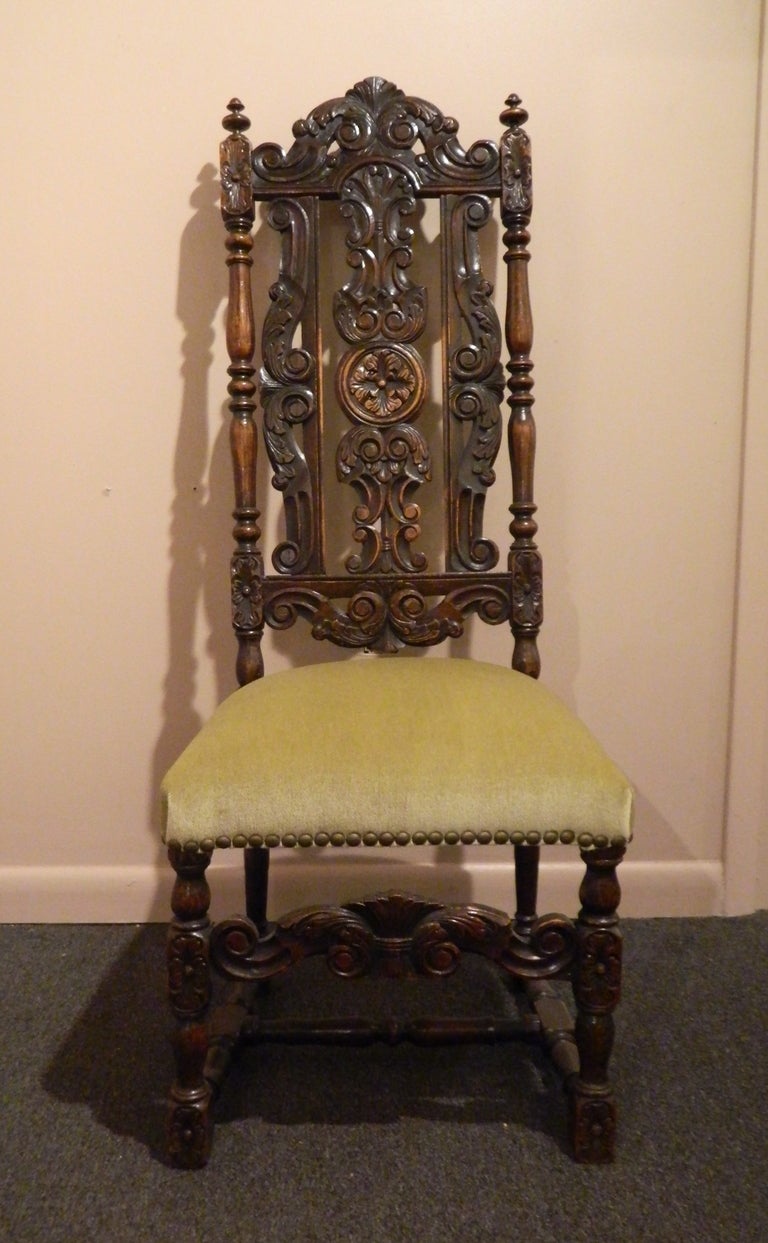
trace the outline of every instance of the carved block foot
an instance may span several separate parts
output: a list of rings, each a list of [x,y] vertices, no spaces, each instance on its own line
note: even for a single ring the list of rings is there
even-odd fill
[[[207,1163],[210,1154],[213,1130],[210,1089],[205,1086],[194,1090],[172,1089],[168,1107],[167,1128],[167,1150],[169,1159],[176,1167],[192,1169],[201,1168]]]
[[[570,1136],[575,1160],[581,1163],[609,1163],[613,1161],[615,1149],[616,1108],[612,1093],[609,1089],[602,1092],[588,1089],[575,1080],[572,1084],[570,1092]]]

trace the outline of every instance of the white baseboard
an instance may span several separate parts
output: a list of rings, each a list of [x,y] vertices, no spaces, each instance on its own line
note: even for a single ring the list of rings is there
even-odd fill
[[[372,851],[365,853],[319,851],[310,859],[305,852],[273,853],[271,867],[270,908],[280,914],[316,901],[338,902],[388,888],[401,888],[444,901],[484,903],[507,911],[514,906],[514,871],[511,862],[486,856],[485,862],[472,857],[475,850],[410,848],[406,852]],[[166,921],[173,877],[169,868],[149,864],[136,866],[0,867],[0,923],[137,923]],[[623,893],[621,914],[634,917],[719,915],[723,913],[723,869],[720,861],[628,862],[619,869]],[[541,872],[539,910],[575,914],[582,866],[579,860],[548,862],[545,857]],[[209,870],[213,895],[211,913],[216,919],[243,909],[239,852],[219,852]]]

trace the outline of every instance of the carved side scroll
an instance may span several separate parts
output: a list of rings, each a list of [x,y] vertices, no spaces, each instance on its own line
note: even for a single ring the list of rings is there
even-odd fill
[[[469,434],[458,438],[455,428],[449,429],[451,449],[450,478],[452,516],[448,554],[451,569],[490,570],[498,561],[498,549],[492,541],[481,536],[485,493],[495,480],[493,466],[501,440],[500,403],[504,388],[501,364],[501,329],[491,298],[494,288],[482,273],[477,234],[491,216],[491,201],[484,196],[471,195],[453,202],[446,242],[450,247],[453,288],[460,321],[452,313],[449,317],[448,396],[449,412],[459,424],[469,424]],[[459,322],[463,324],[470,340],[460,340]]]

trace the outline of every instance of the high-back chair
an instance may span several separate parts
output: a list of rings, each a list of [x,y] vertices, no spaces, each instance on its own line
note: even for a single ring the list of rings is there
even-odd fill
[[[163,785],[164,835],[176,878],[168,946],[169,992],[177,1023],[168,1133],[169,1157],[181,1166],[202,1166],[210,1153],[213,1097],[240,1040],[443,1041],[538,1036],[567,1081],[573,1151],[580,1161],[609,1161],[614,1148],[615,1104],[607,1073],[620,980],[617,868],[631,834],[631,786],[581,722],[538,682],[542,579],[533,494],[532,329],[527,280],[532,171],[525,111],[514,94],[505,103],[502,141],[460,145],[456,122],[433,105],[373,76],[295,122],[290,150],[268,142],[252,149],[242,103],[231,100],[221,150],[221,188],[230,277],[227,335],[235,498],[231,593],[240,689],[227,698],[169,771]],[[269,851],[324,847],[380,850],[412,844],[486,846],[499,861],[515,856],[515,915],[478,904],[453,905],[392,891],[272,917],[266,906]],[[449,976],[467,953],[482,955],[516,986],[521,1020],[460,1019],[280,1021],[259,1016],[260,985],[319,954],[337,976]],[[483,528],[484,504],[502,437],[502,335],[479,245],[499,199],[508,282],[506,319],[508,434],[512,476],[511,547],[504,561]],[[585,866],[578,917],[536,914],[539,848],[560,843],[579,849]],[[357,655],[263,675],[260,641],[265,624],[284,631],[303,618],[313,634]],[[281,257],[265,320],[258,378],[250,281],[253,214],[260,201],[280,239]],[[490,625],[509,624],[515,642],[511,668],[462,658],[406,659],[405,655],[462,635],[470,614]],[[206,869],[215,848],[245,851],[245,914],[211,924]],[[284,527],[266,570],[261,552],[256,467],[260,433],[282,501]],[[428,241],[418,224],[424,198],[439,204],[439,242]],[[574,1018],[557,984],[572,981]],[[439,502],[443,519],[426,531]]]

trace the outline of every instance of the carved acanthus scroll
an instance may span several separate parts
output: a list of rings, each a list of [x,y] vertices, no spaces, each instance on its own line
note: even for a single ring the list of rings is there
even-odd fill
[[[232,586],[232,621],[238,640],[237,677],[241,685],[262,676],[263,668],[260,646],[263,627],[260,605],[260,582],[255,584],[251,607],[244,612],[235,598],[236,584],[241,564],[261,567],[259,516],[256,500],[257,435],[253,414],[256,408],[253,357],[256,342],[250,280],[254,200],[249,169],[250,144],[244,133],[251,124],[239,99],[232,99],[223,124],[229,135],[220,143],[221,209],[227,232],[227,265],[229,269],[229,294],[227,314],[227,347],[230,359],[228,392],[230,396],[230,444],[235,488],[234,531],[236,546],[231,562]]]
[[[342,97],[325,102],[293,125],[294,142],[287,154],[278,144],[266,143],[255,149],[252,159],[254,182],[260,189],[313,182],[320,186],[337,184],[346,169],[364,159],[382,158],[408,170],[416,184],[447,188],[457,184],[490,184],[498,177],[499,155],[494,142],[476,142],[466,152],[457,139],[458,123],[445,115],[434,105],[418,97],[408,97],[391,82],[376,76],[359,82]],[[420,143],[421,151],[413,150]]]
[[[381,580],[362,585],[349,599],[345,609],[335,603],[329,591],[344,595],[345,580],[334,580],[324,592],[320,580],[317,586],[269,584],[265,609],[265,620],[273,628],[284,629],[294,624],[299,614],[311,621],[313,637],[329,640],[341,646],[392,652],[404,646],[423,646],[462,636],[465,616],[475,614],[488,624],[498,624],[508,620],[510,612],[509,592],[505,582],[464,582],[447,587],[443,578],[434,593],[445,593],[435,602],[431,602],[424,579],[414,583],[394,577],[386,586]]]

